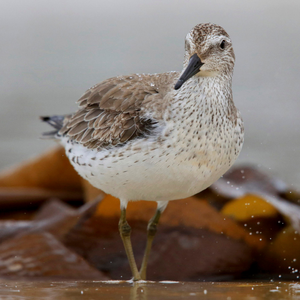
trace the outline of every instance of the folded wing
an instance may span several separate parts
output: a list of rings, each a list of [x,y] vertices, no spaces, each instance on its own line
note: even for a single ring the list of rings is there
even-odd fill
[[[164,95],[159,91],[159,87],[155,80],[151,80],[151,75],[132,75],[112,78],[104,81],[87,90],[83,96],[78,100],[79,106],[79,110],[74,114],[64,120],[64,126],[59,130],[59,135],[67,136],[72,140],[82,144],[91,149],[104,147],[110,145],[114,145],[123,144],[132,139],[140,137],[150,133],[157,122],[155,119],[147,117],[143,115],[142,108],[144,104],[153,101],[154,96],[156,101],[162,101]]]

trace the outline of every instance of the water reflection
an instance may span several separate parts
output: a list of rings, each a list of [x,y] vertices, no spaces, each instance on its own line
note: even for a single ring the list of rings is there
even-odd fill
[[[131,288],[130,289],[130,300],[148,300],[148,295],[147,297],[148,291],[148,287],[146,283],[142,282],[136,282],[138,283],[133,283]]]
[[[0,300],[33,300],[40,299],[47,300],[54,299],[65,300],[69,299],[76,300],[83,300],[104,299],[115,300],[119,299],[138,300],[163,300],[170,299],[174,300],[181,299],[204,299],[217,300],[221,299],[230,300],[239,300],[243,299],[252,300],[292,300],[300,300],[300,284],[295,282],[247,282],[243,283],[233,282],[203,282],[141,282],[135,283],[123,281],[110,281],[104,282],[98,281],[70,282],[24,282],[2,281],[0,284]]]

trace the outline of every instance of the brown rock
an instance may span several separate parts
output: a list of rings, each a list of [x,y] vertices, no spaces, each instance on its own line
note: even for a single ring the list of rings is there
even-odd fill
[[[212,207],[204,200],[200,200],[194,196],[189,198],[175,201],[170,201],[160,220],[159,225],[174,226],[172,227],[182,226],[194,228],[206,228],[218,234],[224,234],[231,238],[243,240],[252,247],[258,249],[262,249],[265,245],[265,241],[257,237],[249,235],[249,232],[237,224],[234,220],[227,218]],[[147,223],[154,214],[156,207],[156,203],[152,201],[139,201],[135,202],[129,202],[127,210],[127,221],[142,221]],[[97,216],[108,218],[112,217],[119,218],[120,214],[120,207],[119,200],[109,195],[107,195],[98,206],[96,213]]]
[[[237,275],[242,272],[248,270],[254,258],[254,253],[253,248],[249,247],[245,242],[232,239],[225,235],[217,234],[206,229],[196,229],[188,227],[170,227],[161,225],[155,238],[149,262],[148,279],[157,280],[167,279],[180,280],[196,280],[205,277],[214,277],[222,275]],[[102,219],[97,216],[88,221],[80,228],[71,231],[65,238],[64,242],[67,247],[75,251],[82,256],[94,266],[108,274],[113,279],[128,279],[132,276],[122,242],[117,229],[118,219],[114,218]],[[146,243],[146,223],[141,221],[132,221],[130,224],[132,228],[132,233],[131,238],[137,263],[139,266],[141,263]]]
[[[240,166],[242,167],[232,168],[226,173],[217,181],[210,187],[216,193],[229,198],[233,198],[240,197],[248,193],[278,195],[286,190],[287,186],[284,182],[277,178],[269,176],[269,175],[253,167],[249,166]]]
[[[82,200],[82,193],[77,191],[73,192],[74,191],[61,190],[63,191],[55,190],[51,190],[39,188],[27,187],[0,187],[0,208],[3,213],[3,210],[8,210],[10,211],[18,209],[32,209],[40,205],[47,200],[51,198],[58,198],[64,201],[78,201]]]
[[[0,277],[11,277],[26,278],[30,277],[55,279],[97,279],[101,280],[106,278],[102,273],[92,267],[82,258],[75,253],[71,251],[64,246],[49,233],[30,233],[8,240],[0,245]]]
[[[282,274],[295,274],[295,278],[299,279],[300,261],[300,236],[299,232],[295,230],[292,226],[288,226],[281,231],[274,240],[272,240],[262,255],[259,261],[260,266],[264,271]]]
[[[106,195],[104,192],[98,189],[93,186],[87,181],[83,179],[82,180],[82,184],[84,192],[84,198],[85,202],[89,202],[94,200],[95,199],[99,197],[99,198],[103,199]]]
[[[269,203],[263,198],[256,195],[248,194],[244,196],[233,200],[229,202],[225,205],[221,211],[223,214],[231,217],[239,221],[245,221],[250,219],[254,217],[261,217],[265,218],[274,217],[278,216],[278,210],[274,206]]]
[[[288,201],[280,196],[286,195],[287,185],[278,179],[267,175],[254,168],[248,167],[232,169],[210,187],[217,193],[228,198],[239,198],[224,205],[233,207],[239,205],[235,202],[240,202],[242,206],[250,202],[254,203],[245,210],[245,206],[241,211],[238,207],[235,210],[234,217],[239,220],[249,218],[261,217],[275,219],[277,213],[278,222],[281,223],[283,218],[292,225],[294,229],[300,232],[300,206],[298,205],[298,201]],[[265,214],[263,211],[259,211],[259,205],[255,204],[259,200],[260,204],[265,203],[261,206],[265,206]],[[242,216],[242,211],[244,212],[244,216]],[[233,210],[230,209],[232,215]],[[246,199],[245,201],[241,199]]]
[[[24,233],[47,231],[54,234],[56,238],[60,238],[72,228],[79,220],[80,215],[78,210],[74,209],[68,205],[63,203],[59,200],[54,199],[47,202],[41,208],[36,215],[32,221],[16,221],[10,220],[4,221],[0,221],[0,242]]]
[[[59,200],[54,199],[47,202],[41,208],[36,215],[33,221],[34,227],[31,231],[37,232],[46,231],[53,234],[56,238],[60,239],[73,227],[78,223],[80,216],[77,209],[75,209],[64,203]]]
[[[256,235],[261,237],[268,241],[272,240],[285,224],[284,220],[277,209],[263,198],[256,195],[248,194],[244,196],[233,200],[225,204],[221,211],[221,213],[236,220],[240,224],[252,235]]]
[[[51,219],[61,219],[66,216],[74,216],[78,214],[76,209],[58,199],[51,199],[41,206],[41,207],[36,213],[34,217],[34,221],[43,221]]]
[[[75,226],[78,226],[87,219],[89,219],[94,213],[100,200],[96,200],[88,203],[77,209],[75,209],[64,203],[58,200],[53,200],[46,203],[40,210],[36,216],[35,220],[33,221],[34,225],[33,231],[46,231],[52,233],[56,238],[61,239],[69,230]]]
[[[173,280],[190,280],[195,281],[204,279],[208,280],[227,279],[238,276],[249,269],[254,260],[254,253],[253,249],[243,242],[232,239],[225,235],[218,234],[206,229],[195,229],[183,227],[178,227],[170,229],[164,228],[159,233],[156,238],[148,265],[148,275],[149,279],[162,280],[166,279]]]
[[[58,198],[65,201],[74,200],[80,200],[84,198],[86,202],[94,200],[98,196],[104,197],[105,193],[100,190],[95,188],[86,181],[81,178],[71,165],[65,154],[65,150],[61,147],[56,147],[33,159],[24,162],[16,166],[0,172],[0,207],[25,207],[34,204],[38,204],[50,198]]]
[[[34,225],[33,222],[29,221],[18,221],[10,220],[6,220],[4,221],[0,221],[0,243],[19,234],[26,232],[27,232],[34,229]]]
[[[253,261],[255,249],[261,249],[264,243],[256,237],[249,236],[248,232],[231,220],[227,219],[211,207],[204,201],[200,201],[192,197],[185,200],[171,201],[162,216],[154,242],[149,263],[149,279],[195,280],[205,276],[234,275],[247,270]],[[129,279],[131,275],[123,245],[118,232],[118,221],[120,213],[119,200],[108,195],[99,205],[96,214],[88,220],[70,231],[63,241],[65,245],[78,253],[100,270],[108,272],[112,279]],[[154,213],[156,204],[152,202],[143,201],[129,203],[127,211],[127,219],[132,228],[132,242],[137,263],[140,264],[142,259],[146,242],[146,233],[147,223]]]
[[[300,192],[296,190],[292,189],[288,189],[282,193],[281,196],[286,199],[298,205],[300,205]]]
[[[52,199],[42,206],[32,221],[14,221],[12,220],[0,221],[0,243],[10,238],[24,233],[43,232],[48,232],[53,234],[57,239],[61,239],[69,230],[75,226],[78,226],[87,219],[89,219],[94,213],[100,200],[87,203],[79,209],[75,209],[59,200]]]
[[[70,164],[68,159],[65,155],[65,150],[61,147],[55,147],[42,155],[5,170],[0,173],[0,187],[33,187],[54,190],[68,190],[82,192],[81,178]]]

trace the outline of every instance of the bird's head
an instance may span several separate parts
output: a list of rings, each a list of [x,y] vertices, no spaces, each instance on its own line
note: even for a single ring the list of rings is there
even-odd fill
[[[221,26],[209,23],[197,24],[187,35],[185,41],[185,46],[184,69],[178,81],[175,86],[175,89],[179,89],[185,81],[194,76],[210,77],[215,76],[220,74],[226,76],[232,76],[235,58],[231,40],[228,34]]]

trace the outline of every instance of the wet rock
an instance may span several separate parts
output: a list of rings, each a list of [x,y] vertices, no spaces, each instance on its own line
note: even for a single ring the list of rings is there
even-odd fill
[[[230,238],[243,241],[251,247],[258,250],[263,248],[266,242],[257,237],[249,235],[248,231],[230,218],[228,218],[209,205],[205,200],[201,201],[193,197],[181,200],[170,202],[166,210],[161,218],[161,224],[171,225],[175,227],[183,226],[200,229],[208,229],[208,230],[218,234],[223,234]]]
[[[82,179],[82,185],[84,193],[84,200],[85,202],[89,202],[94,200],[97,198],[103,199],[106,195],[104,192],[99,189],[98,189],[93,186],[86,180]]]
[[[19,234],[26,232],[33,229],[35,227],[34,226],[33,222],[29,221],[18,221],[8,220],[6,221],[0,221],[0,243]]]
[[[206,229],[197,229],[182,227],[176,228],[163,228],[156,238],[148,265],[148,275],[149,279],[162,280],[167,278],[171,280],[194,281],[206,279],[215,280],[221,276],[224,278],[236,277],[250,268],[255,256],[253,249],[243,242],[232,239],[225,235],[218,234]]]
[[[300,205],[300,192],[292,189],[288,189],[286,190],[282,193],[281,194],[281,195],[283,198],[288,200],[298,205]]]
[[[52,199],[54,200],[49,201],[44,205],[41,208],[37,213],[32,223],[35,225],[32,231],[37,232],[45,231],[53,234],[59,239],[63,237],[79,220],[80,216],[77,210],[56,199]]]
[[[191,197],[182,200],[170,201],[159,222],[159,226],[163,225],[176,227],[181,226],[196,228],[205,228],[219,234],[224,234],[235,239],[241,239],[243,240],[252,247],[259,249],[263,248],[264,243],[256,237],[249,236],[249,232],[229,218],[227,218],[212,207],[204,200],[200,200],[195,197]],[[152,201],[137,201],[135,202],[129,202],[127,210],[127,220],[131,222],[136,221],[147,223],[154,214],[156,209],[156,203]],[[118,199],[111,196],[112,195],[107,195],[101,202],[97,208],[95,215],[104,218],[115,218],[118,220],[120,216],[120,203]]]
[[[82,193],[74,191],[70,191],[64,190],[60,191],[56,190],[51,190],[39,188],[27,187],[0,187],[0,208],[2,212],[5,210],[11,211],[14,210],[26,209],[30,210],[35,209],[45,202],[49,199],[54,198],[58,198],[64,201],[69,202],[82,202]]]
[[[249,231],[249,234],[263,237],[268,242],[265,249],[262,249],[258,256],[260,270],[270,273],[280,273],[293,275],[300,267],[297,263],[300,251],[298,243],[300,228],[300,207],[298,201],[298,193],[294,192],[290,193],[288,187],[279,180],[266,175],[252,168],[242,168],[231,171],[213,185],[213,189],[229,200],[223,207],[221,211],[225,215],[234,219],[242,225]],[[237,197],[237,199],[231,199]]]
[[[283,181],[277,178],[271,176],[253,167],[249,166],[241,166],[243,167],[233,168],[223,175],[219,180],[212,184],[210,188],[217,194],[219,194],[228,198],[235,198],[240,197],[248,193],[278,195],[281,193],[285,192],[288,187]]]
[[[0,246],[0,277],[11,277],[26,278],[30,277],[55,279],[53,278],[68,279],[106,279],[106,277],[100,272],[92,267],[82,258],[75,253],[63,246],[52,234],[43,232],[44,233],[31,233],[16,237],[4,242]]]
[[[221,211],[223,214],[231,217],[238,221],[245,221],[250,219],[254,217],[263,217],[261,218],[275,217],[279,214],[278,210],[264,199],[258,196],[250,194],[246,195],[229,202],[225,205]]]
[[[83,194],[82,179],[77,173],[71,165],[68,159],[65,155],[65,150],[61,147],[55,147],[41,155],[0,172],[0,208],[27,207],[38,206],[43,202],[50,198],[57,197],[66,201],[78,201],[83,199]]]
[[[272,240],[285,225],[284,219],[280,213],[272,204],[268,203],[265,199],[255,195],[248,194],[244,196],[233,200],[224,205],[221,211],[221,213],[236,220],[240,224],[252,235],[256,235],[262,237],[267,241]]]
[[[44,204],[36,213],[33,220],[36,222],[37,221],[43,221],[51,219],[60,219],[66,216],[74,216],[78,214],[75,208],[74,208],[58,199],[54,198],[55,199],[51,199]]]
[[[5,170],[0,173],[0,187],[33,187],[51,190],[65,190],[82,192],[81,178],[71,165],[65,154],[65,150],[61,147],[55,147],[50,150],[32,159],[26,161],[14,167]]]
[[[230,202],[225,206],[238,206],[238,202],[244,202],[239,199],[255,197],[261,199],[265,206],[268,206],[267,211],[275,210],[279,213],[278,222],[281,222],[282,218],[286,219],[291,223],[295,230],[300,231],[300,205],[288,201],[280,196],[286,194],[288,189],[287,185],[280,180],[259,171],[251,167],[242,167],[240,168],[232,169],[210,187],[217,193],[218,193],[224,197],[227,197]],[[261,211],[258,204],[249,206],[251,209],[252,218],[261,217]],[[241,210],[234,217],[242,214]],[[233,198],[238,198],[237,200]]]
[[[200,201],[192,197],[192,198],[170,202],[166,210],[162,215],[157,234],[155,238],[149,264],[149,279],[157,280],[162,279],[195,280],[204,276],[235,275],[248,269],[253,261],[255,252],[263,247],[264,242],[255,237],[249,236],[248,232],[231,220],[227,219],[211,207],[204,201]],[[68,248],[72,249],[100,270],[107,272],[112,279],[125,279],[130,278],[131,274],[122,242],[118,230],[118,221],[120,212],[118,199],[108,196],[100,204],[95,215],[80,226],[73,229],[66,235],[63,241]],[[130,203],[127,212],[127,218],[132,230],[131,238],[137,263],[141,263],[146,243],[146,233],[147,223],[155,211],[155,203],[143,201]]]
[[[270,242],[268,246],[262,254],[259,260],[259,264],[262,270],[266,271],[270,273],[287,274],[295,274],[295,279],[299,279],[300,263],[300,236],[299,232],[295,230],[291,225],[281,230],[281,232],[277,235],[275,239]]]
[[[24,233],[41,232],[48,232],[53,234],[56,238],[61,239],[72,227],[78,226],[92,215],[95,211],[100,200],[99,198],[94,201],[86,204],[79,209],[75,209],[68,205],[57,199],[53,199],[45,203],[36,214],[32,221],[13,221],[15,220],[0,221],[0,243],[11,238]]]
[[[95,211],[100,200],[99,198],[94,201],[88,203],[84,205],[79,209],[74,209],[71,207],[58,200],[54,200],[50,201],[46,204],[41,209],[36,216],[34,223],[34,227],[33,231],[46,231],[51,233],[60,239],[75,226],[79,226],[79,224],[89,218]]]
[[[214,279],[220,276],[235,276],[248,269],[253,261],[258,261],[262,271],[286,274],[296,272],[299,252],[298,237],[300,230],[300,193],[290,190],[285,183],[252,167],[244,166],[231,170],[209,188],[192,198],[170,202],[160,221],[158,231],[154,241],[149,263],[148,274],[149,279],[199,280],[204,277]],[[0,207],[2,211],[23,207],[29,210],[47,200],[46,204],[32,221],[0,221],[0,259],[7,263],[7,258],[1,255],[8,254],[6,245],[17,251],[14,245],[19,245],[29,255],[29,246],[25,246],[24,236],[28,236],[31,242],[40,241],[41,247],[36,246],[39,252],[31,255],[38,255],[37,263],[43,264],[42,252],[54,254],[54,248],[60,249],[62,241],[66,247],[64,251],[74,251],[85,259],[94,267],[107,273],[114,279],[129,279],[131,275],[126,255],[118,230],[118,222],[120,214],[119,200],[108,195],[94,188],[87,182],[81,179],[70,164],[62,148],[56,148],[38,157],[0,173]],[[149,219],[153,216],[156,206],[154,202],[141,201],[128,204],[127,218],[132,228],[132,240],[137,263],[141,263],[146,241],[146,230]],[[89,203],[76,210],[58,201],[48,201],[52,197],[58,197],[64,201],[83,199]],[[0,267],[11,276],[23,276],[19,265],[13,261],[9,268]],[[65,258],[57,259],[63,263]],[[104,196],[104,201],[97,205]],[[93,201],[97,196],[99,200]]]

